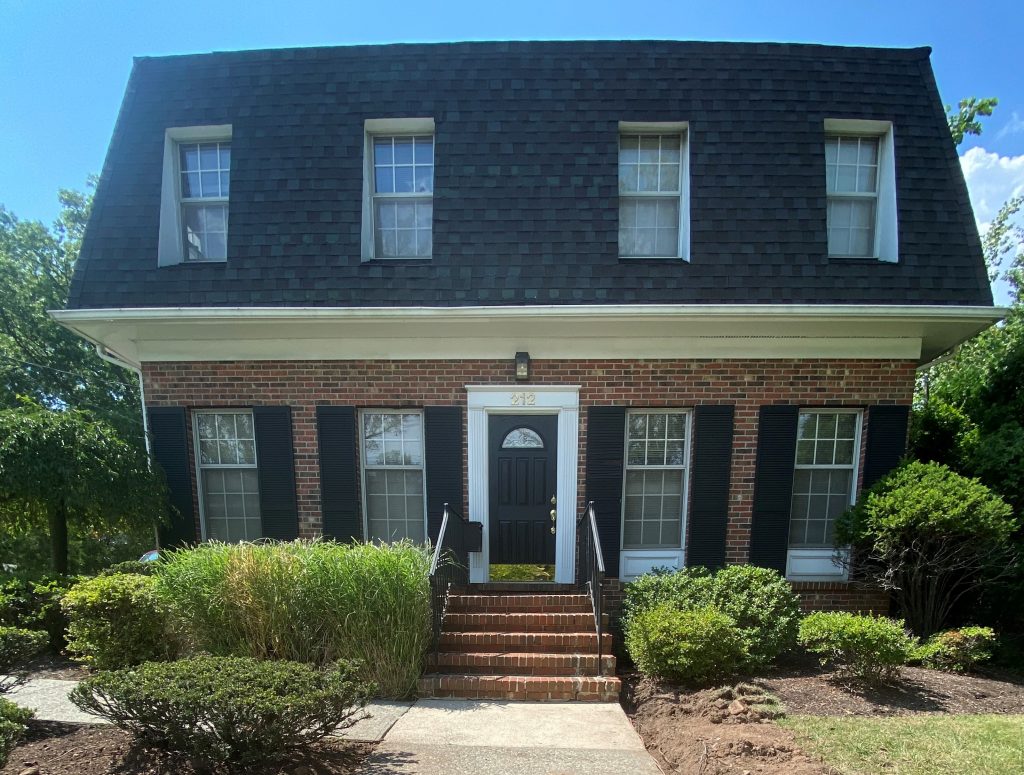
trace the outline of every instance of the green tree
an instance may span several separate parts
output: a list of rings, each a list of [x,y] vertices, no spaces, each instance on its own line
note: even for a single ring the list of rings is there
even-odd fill
[[[17,406],[18,396],[28,396],[47,407],[87,409],[116,427],[124,437],[142,446],[143,438],[137,380],[132,373],[101,360],[90,343],[54,322],[46,310],[66,307],[74,266],[91,209],[92,195],[64,189],[59,192],[61,212],[51,229],[36,221],[23,221],[0,205],[0,408]]]
[[[125,442],[113,427],[78,409],[56,410],[27,402],[16,408],[0,410],[0,523],[9,530],[49,530],[53,571],[68,573],[68,538],[69,522],[79,528],[102,532],[127,531],[142,525],[155,525],[166,518],[168,505],[165,485],[160,475],[151,469],[143,449],[138,445]]]
[[[945,106],[950,131],[955,144],[959,146],[963,141],[966,135],[980,135],[982,131],[982,126],[979,120],[979,116],[989,117],[998,103],[998,98],[982,98],[970,97],[961,100],[955,110],[949,105]]]

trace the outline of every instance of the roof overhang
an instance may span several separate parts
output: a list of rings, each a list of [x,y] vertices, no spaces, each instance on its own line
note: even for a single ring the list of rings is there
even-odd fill
[[[478,359],[511,358],[516,351],[528,351],[533,359],[777,358],[875,358],[912,360],[927,364],[1004,317],[1006,309],[991,307],[947,306],[765,305],[573,305],[435,308],[419,307],[345,308],[299,307],[133,308],[60,310],[49,313],[62,325],[109,350],[131,365],[157,361],[423,359]]]

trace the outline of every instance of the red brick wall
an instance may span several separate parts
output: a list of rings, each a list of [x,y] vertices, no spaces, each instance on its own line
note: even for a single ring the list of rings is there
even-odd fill
[[[580,385],[581,414],[579,468],[581,504],[586,460],[586,408],[594,404],[641,407],[692,407],[698,404],[736,404],[727,558],[732,563],[747,559],[753,491],[758,409],[764,403],[794,403],[803,406],[864,407],[873,404],[910,404],[914,383],[915,361],[867,360],[701,360],[531,361],[531,383]],[[466,384],[515,384],[512,359],[451,361],[271,361],[145,363],[143,367],[147,404],[198,408],[290,405],[293,413],[300,534],[309,537],[319,534],[320,526],[315,405],[326,404],[395,408],[466,404]],[[809,590],[813,600],[826,604],[825,591]]]

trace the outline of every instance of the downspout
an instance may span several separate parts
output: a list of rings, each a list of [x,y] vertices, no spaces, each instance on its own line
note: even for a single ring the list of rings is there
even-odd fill
[[[104,345],[98,343],[95,345],[97,355],[104,361],[129,370],[136,374],[139,387],[144,442],[148,464],[152,468],[152,452],[149,434],[143,375],[140,368],[122,359],[107,349]],[[156,547],[160,549],[159,530],[154,526],[154,538]]]

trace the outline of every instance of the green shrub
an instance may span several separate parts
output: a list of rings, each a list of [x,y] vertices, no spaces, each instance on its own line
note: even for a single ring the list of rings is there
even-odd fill
[[[168,622],[168,608],[156,592],[155,577],[127,574],[121,574],[84,580],[71,589],[63,598],[63,607],[69,617],[68,650],[91,666],[100,669],[114,669],[172,657],[175,652]]]
[[[155,574],[157,567],[157,563],[153,562],[143,562],[136,560],[129,560],[114,564],[100,571],[97,575],[102,576],[120,575],[125,574],[150,576]]]
[[[8,700],[0,698],[0,767],[4,766],[10,754],[26,730],[26,724],[33,715],[33,711],[23,708]]]
[[[67,618],[61,606],[61,601],[66,591],[79,581],[79,577],[56,575],[49,575],[34,579],[17,577],[8,579],[0,588],[0,624],[35,630],[45,630],[48,634],[50,647],[56,652],[62,651],[66,644]]]
[[[290,660],[321,665],[344,659],[360,662],[364,679],[377,685],[384,696],[403,697],[414,691],[431,634],[429,571],[431,555],[424,547],[405,542],[388,545],[297,541],[288,543],[226,544],[212,542],[169,554],[160,564],[156,578],[162,596],[173,609],[176,628],[184,633],[193,648],[214,654]]]
[[[883,617],[860,615],[844,612],[817,612],[809,615],[802,621],[799,631],[799,641],[808,651],[818,654],[822,665],[831,664],[844,673],[871,682],[891,679],[898,675],[899,668],[907,663],[913,655],[916,643],[905,631],[903,622]]]
[[[683,683],[706,683],[732,675],[748,656],[744,639],[734,619],[713,606],[709,606],[680,610],[667,603],[637,613],[630,618],[625,633],[626,648],[638,668],[645,674]]]
[[[799,600],[787,581],[777,571],[748,565],[730,565],[711,575],[705,568],[688,568],[675,572],[661,572],[642,576],[627,586],[624,607],[624,628],[635,614],[665,603],[679,610],[690,610],[712,604],[734,619],[746,646],[747,656],[745,662],[748,667],[755,668],[767,664],[795,645],[800,618]]]
[[[325,672],[296,662],[258,660],[246,658],[201,656],[176,662],[144,664],[138,667],[98,674],[81,682],[70,694],[71,701],[80,709],[100,716],[152,745],[186,754],[204,763],[243,766],[272,760],[320,738],[350,721],[355,711],[364,705],[371,689],[356,678],[356,667],[342,662]]]
[[[0,627],[0,692],[6,691],[23,680],[25,665],[47,648],[48,638],[46,632],[10,627]]]
[[[928,667],[956,672],[969,672],[979,663],[991,658],[996,639],[995,631],[987,627],[964,627],[936,634],[917,650],[915,658]]]

